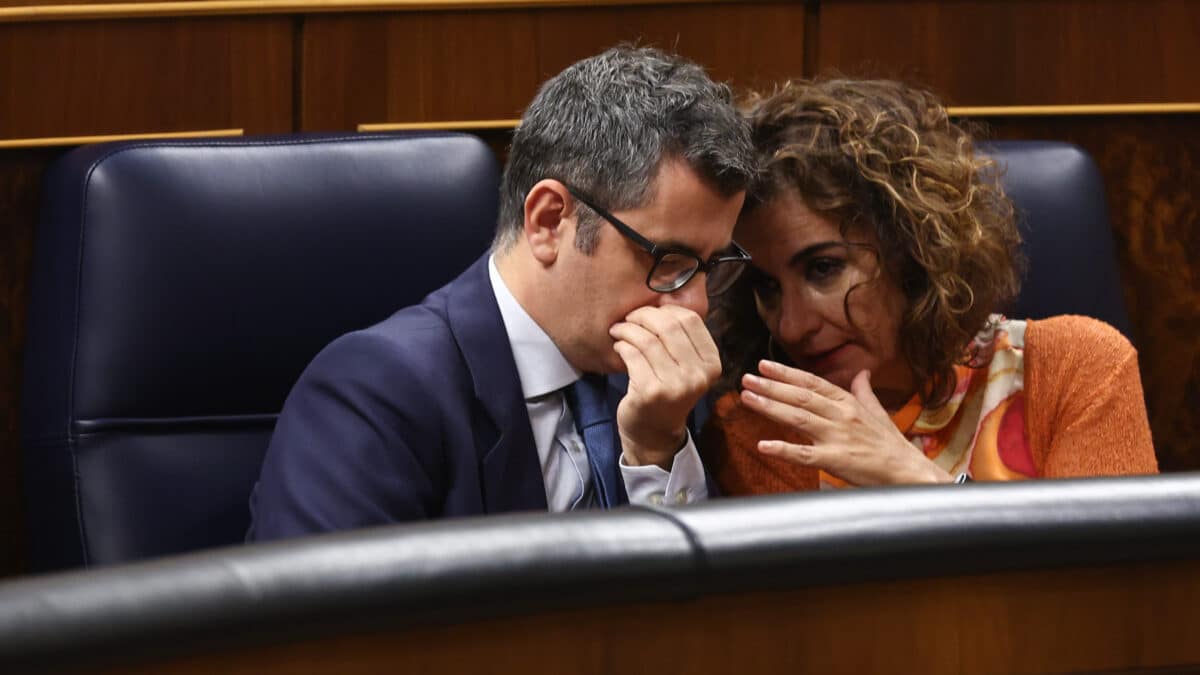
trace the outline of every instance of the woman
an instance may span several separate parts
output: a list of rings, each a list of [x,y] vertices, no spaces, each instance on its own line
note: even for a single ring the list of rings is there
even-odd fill
[[[995,179],[995,166],[974,153],[969,134],[949,121],[945,108],[931,95],[893,81],[791,82],[768,97],[751,99],[748,115],[766,167],[764,178],[748,198],[734,237],[753,256],[753,266],[713,310],[713,321],[725,361],[724,389],[705,433],[705,445],[719,484],[728,495],[865,485],[1152,473],[1157,471],[1134,349],[1114,328],[1090,318],[1066,316],[1036,321],[1009,320],[992,313],[1013,298],[1018,288],[1018,237],[1012,205]]]

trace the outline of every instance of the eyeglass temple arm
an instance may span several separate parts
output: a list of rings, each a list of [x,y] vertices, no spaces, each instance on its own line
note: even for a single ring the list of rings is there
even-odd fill
[[[621,231],[625,236],[631,239],[644,249],[652,254],[657,254],[658,246],[644,237],[607,211],[593,203],[589,198],[573,187],[566,186],[569,193]]]

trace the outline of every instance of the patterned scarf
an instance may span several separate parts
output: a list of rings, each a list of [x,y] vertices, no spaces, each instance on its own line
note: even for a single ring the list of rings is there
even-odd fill
[[[891,416],[894,423],[915,446],[940,467],[954,476],[966,471],[973,479],[995,481],[1024,479],[1038,476],[1025,429],[1024,363],[1025,321],[1009,321],[999,315],[993,315],[988,327],[978,335],[969,349],[970,358],[966,365],[956,365],[957,387],[949,401],[940,407],[924,409],[917,395]],[[846,487],[847,483],[821,470],[819,483],[822,489]]]

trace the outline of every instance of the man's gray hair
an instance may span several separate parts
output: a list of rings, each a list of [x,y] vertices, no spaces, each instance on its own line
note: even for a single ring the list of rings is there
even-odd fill
[[[499,223],[493,247],[500,252],[514,245],[523,229],[525,197],[538,180],[556,179],[580,190],[610,211],[641,207],[653,199],[652,184],[663,159],[680,159],[727,196],[747,189],[757,172],[747,124],[732,104],[730,87],[712,81],[700,66],[683,58],[656,49],[619,46],[575,63],[545,83],[529,106],[515,132],[501,183]],[[593,252],[600,222],[596,214],[581,205],[576,246],[587,254]]]

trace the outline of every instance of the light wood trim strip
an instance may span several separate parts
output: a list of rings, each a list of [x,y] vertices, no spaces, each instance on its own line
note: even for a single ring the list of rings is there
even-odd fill
[[[114,141],[184,138],[235,137],[244,135],[244,129],[222,129],[220,130],[209,130],[174,132],[141,133],[137,134],[36,138],[0,140],[0,149],[6,149],[40,147],[72,146]]]
[[[389,123],[361,124],[357,125],[357,131],[365,132],[424,130],[463,130],[470,131],[474,130],[513,129],[519,124],[520,119],[498,119],[493,120],[456,121],[438,122]]]
[[[1192,114],[1200,113],[1200,103],[1163,103],[1159,104],[1103,104],[1024,106],[953,106],[946,108],[952,117],[992,117],[1106,115]],[[431,122],[358,124],[357,128],[359,132],[414,130],[483,130],[516,128],[520,119],[495,119],[489,120]]]
[[[1096,115],[1192,114],[1200,112],[1200,103],[1166,103],[1162,104],[1099,104],[1043,106],[953,106],[946,109],[952,117],[1047,116]],[[155,139],[191,137],[226,137],[243,135],[243,129],[215,130],[154,133],[141,134],[0,140],[0,148],[42,147],[76,145],[121,140]],[[365,123],[357,125],[357,132],[371,132],[419,130],[459,130],[466,131],[514,129],[519,123],[520,119],[492,119],[488,120],[464,120],[439,122]]]
[[[338,12],[500,9],[587,6],[618,6],[744,2],[748,0],[184,0],[177,2],[148,2],[39,5],[0,8],[0,23],[185,16]]]
[[[948,111],[951,116],[962,117],[1046,116],[1116,115],[1176,114],[1200,113],[1200,103],[1144,103],[1142,104],[1101,104],[1010,106],[975,106],[949,107]]]

